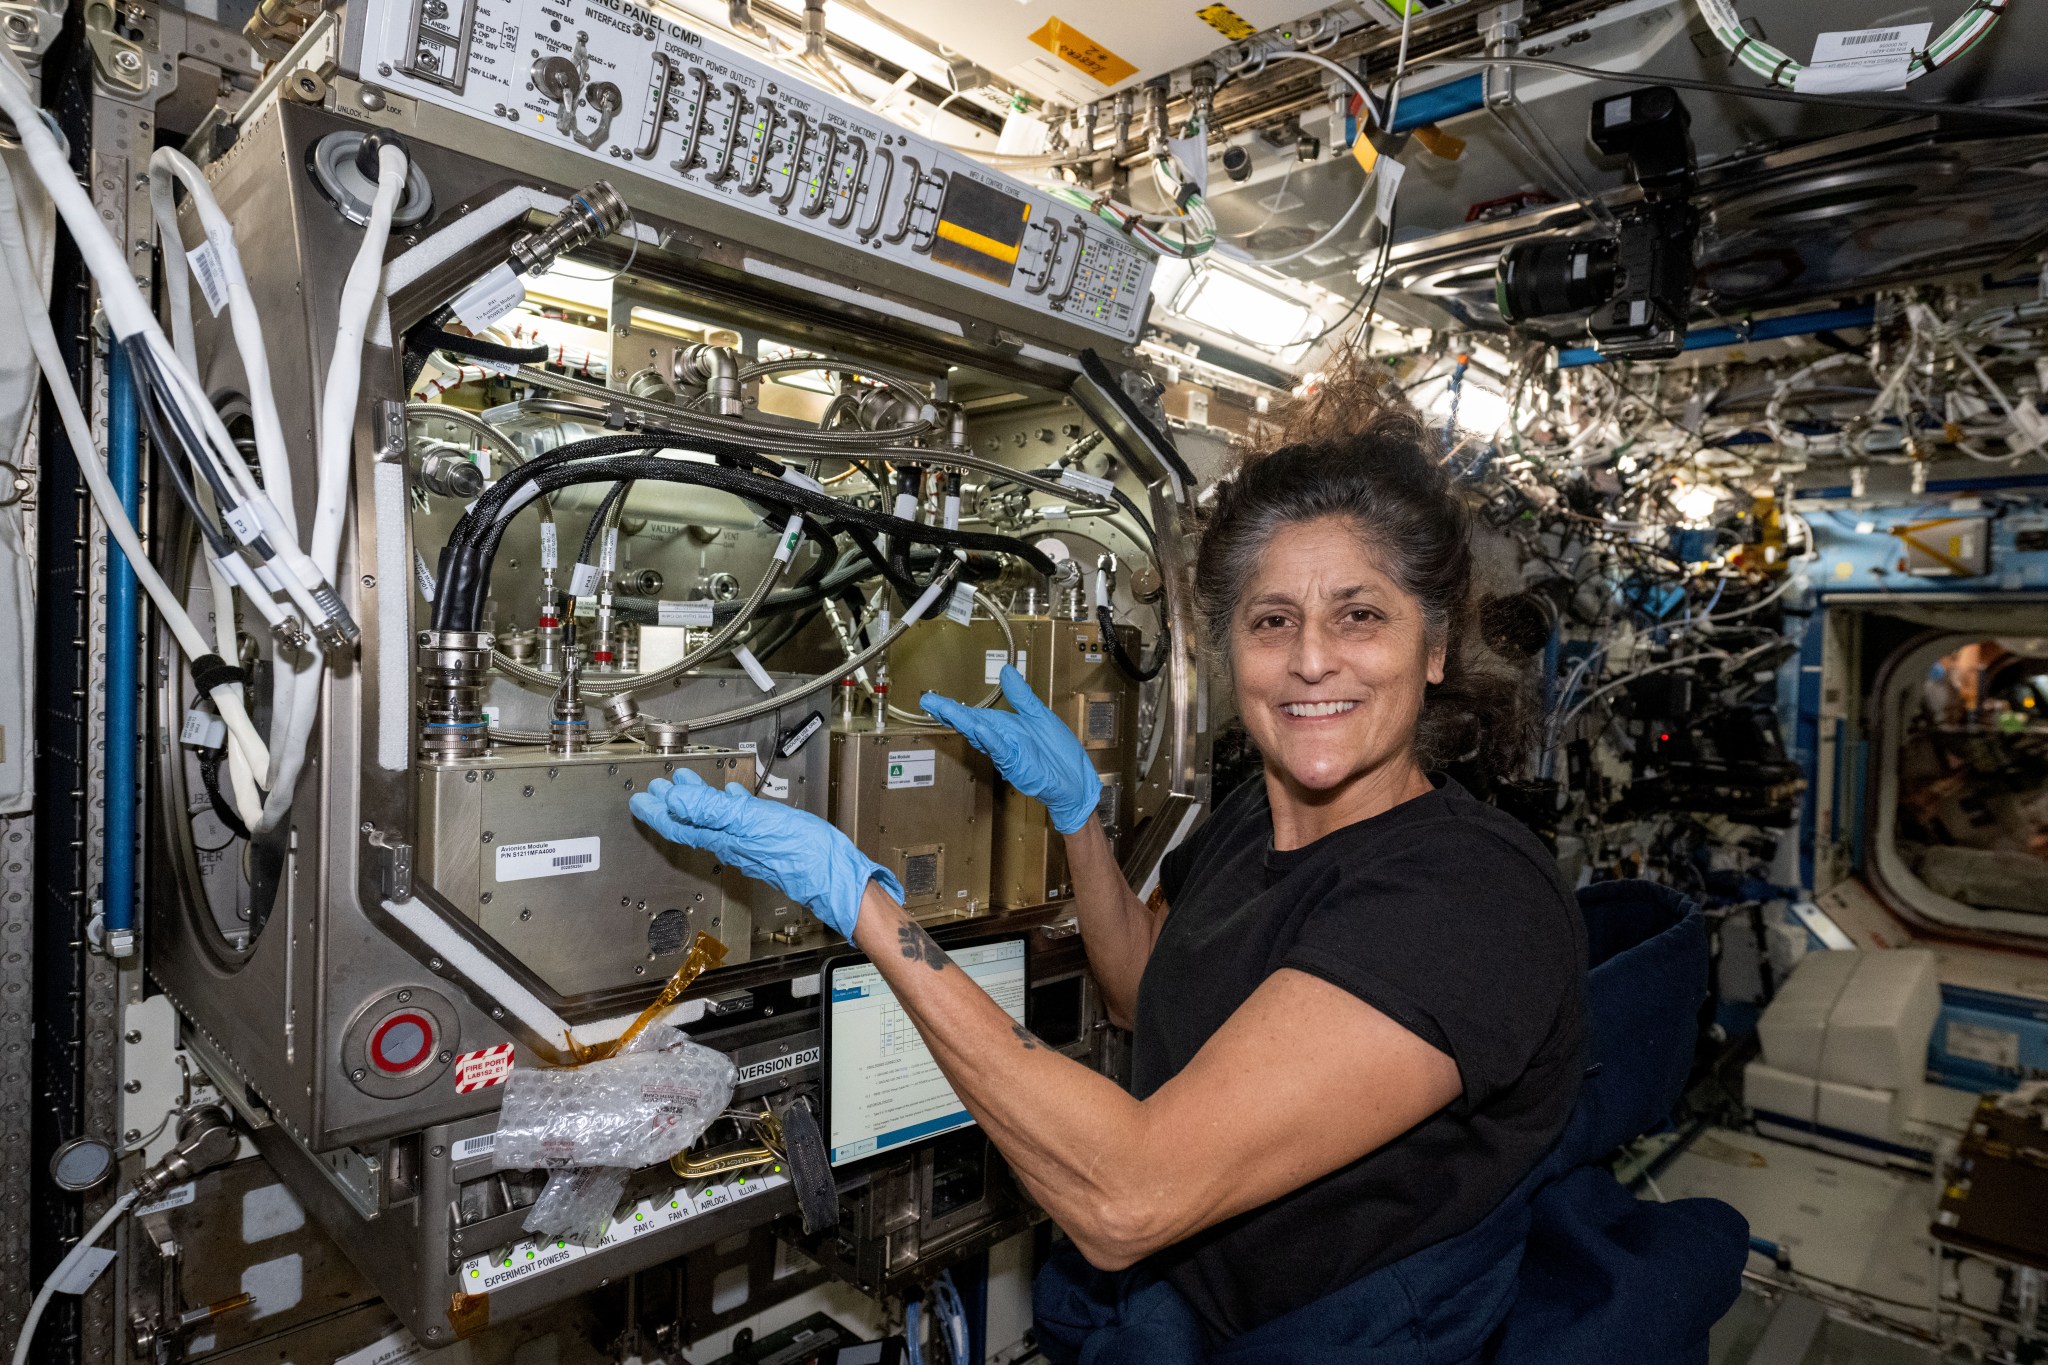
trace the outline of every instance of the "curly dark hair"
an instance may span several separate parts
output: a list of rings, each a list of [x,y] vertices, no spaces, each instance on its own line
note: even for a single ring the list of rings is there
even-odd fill
[[[1527,673],[1480,649],[1472,589],[1471,514],[1446,468],[1444,446],[1393,388],[1384,370],[1347,358],[1317,391],[1276,413],[1281,439],[1270,447],[1249,451],[1216,487],[1213,503],[1203,515],[1194,571],[1195,602],[1211,647],[1227,658],[1237,604],[1275,534],[1290,525],[1334,517],[1352,523],[1380,568],[1421,604],[1428,640],[1445,648],[1444,682],[1428,685],[1415,739],[1416,758],[1428,769],[1456,763],[1487,782],[1514,775],[1526,757],[1534,731]]]

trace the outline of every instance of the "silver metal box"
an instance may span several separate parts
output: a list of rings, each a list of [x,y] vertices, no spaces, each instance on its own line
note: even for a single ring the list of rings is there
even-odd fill
[[[711,855],[668,842],[629,813],[628,799],[654,781],[688,769],[713,786],[754,780],[755,756],[738,750],[692,749],[670,756],[608,747],[572,756],[520,749],[446,764],[420,763],[418,878],[564,999],[662,980],[674,971],[700,929],[727,944],[729,964],[747,959],[753,931],[737,873],[720,869]]]

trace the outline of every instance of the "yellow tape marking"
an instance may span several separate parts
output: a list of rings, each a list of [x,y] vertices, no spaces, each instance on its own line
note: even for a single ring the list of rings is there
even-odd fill
[[[1106,85],[1113,85],[1136,73],[1137,67],[1057,18],[1051,18],[1030,36],[1029,40],[1075,68]]]

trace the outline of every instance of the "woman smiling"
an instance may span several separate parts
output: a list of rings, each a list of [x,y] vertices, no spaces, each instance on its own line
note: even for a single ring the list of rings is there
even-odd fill
[[[1429,1249],[1457,1245],[1515,1198],[1572,1113],[1585,1028],[1583,919],[1545,850],[1526,830],[1433,770],[1444,759],[1512,760],[1520,731],[1507,708],[1479,709],[1465,671],[1471,530],[1435,442],[1408,409],[1380,405],[1370,384],[1353,379],[1307,410],[1308,438],[1249,459],[1221,488],[1201,534],[1196,586],[1211,647],[1227,662],[1241,718],[1263,759],[1263,773],[1225,799],[1163,866],[1160,893],[1146,904],[1127,885],[1095,813],[1100,782],[1080,743],[1011,670],[1003,677],[1012,712],[977,710],[928,694],[924,709],[966,735],[1016,788],[1043,801],[1065,839],[1088,961],[1115,1021],[1135,1031],[1130,1091],[1039,1044],[939,952],[893,896],[889,878],[829,827],[771,803],[682,783],[634,799],[635,810],[669,837],[711,848],[804,899],[876,961],[960,1097],[1088,1265],[1056,1260],[1041,1283],[1041,1342],[1057,1354],[1107,1360],[1088,1323],[1060,1322],[1060,1304],[1103,1290],[1112,1320],[1143,1299],[1189,1351],[1139,1332],[1136,1360],[1189,1359],[1396,1273],[1401,1307],[1373,1333],[1428,1335],[1427,1316],[1455,1299],[1464,1337],[1489,1330],[1508,1294],[1502,1274],[1422,1261]],[[1399,1359],[1461,1360],[1472,1352],[1446,1338],[1441,1352]],[[1507,1242],[1477,1258],[1514,1268]]]

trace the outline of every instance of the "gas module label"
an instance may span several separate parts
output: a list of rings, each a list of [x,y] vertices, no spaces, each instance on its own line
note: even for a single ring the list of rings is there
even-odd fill
[[[499,847],[496,852],[495,871],[499,883],[596,871],[600,868],[600,837],[590,836],[563,840],[535,841]]]
[[[1153,262],[1098,218],[676,22],[669,14],[625,0],[366,0],[360,37],[343,64],[371,84],[474,117],[593,160],[597,174],[623,168],[686,192],[947,282],[1129,343],[1137,338],[1149,307]],[[1089,71],[1128,70],[1121,60],[1054,21],[1048,49]],[[640,204],[648,212],[689,220],[691,202]]]
[[[891,789],[931,787],[935,785],[936,750],[893,751],[888,754],[885,787]]]

